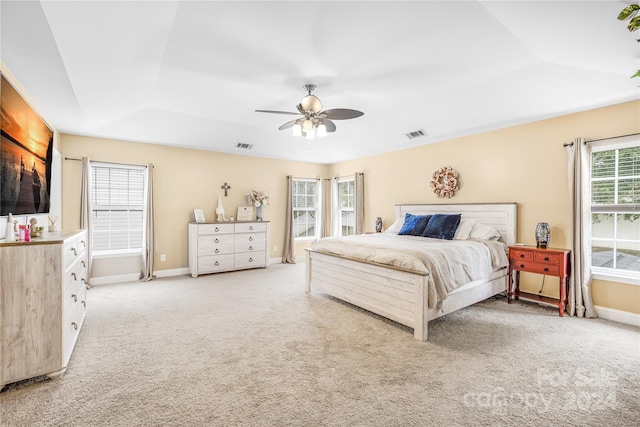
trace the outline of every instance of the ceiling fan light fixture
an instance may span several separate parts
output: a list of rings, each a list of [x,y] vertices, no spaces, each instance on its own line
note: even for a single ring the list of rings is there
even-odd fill
[[[312,128],[305,132],[305,138],[309,140],[314,140],[316,135],[315,134],[315,130],[316,129]]]
[[[306,132],[307,132],[313,128],[313,124],[312,120],[308,119],[303,120],[302,129],[303,130]]]
[[[298,123],[297,123],[293,125],[292,130],[292,135],[295,136],[302,136],[302,126]]]
[[[320,123],[317,128],[316,136],[317,135],[319,137],[323,137],[327,135],[326,125],[324,123]]]

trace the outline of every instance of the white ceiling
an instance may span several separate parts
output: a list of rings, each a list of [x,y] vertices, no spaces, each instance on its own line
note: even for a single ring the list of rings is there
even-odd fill
[[[320,163],[332,163],[632,100],[639,97],[638,80],[629,78],[639,67],[638,33],[630,33],[616,15],[631,1],[341,1],[252,1],[1,1],[1,58],[53,126],[60,132]],[[259,109],[292,111],[306,94],[303,84],[313,83],[325,109],[350,108],[365,112],[361,118],[336,122],[337,131],[313,142],[290,135],[290,130],[278,131],[280,125],[296,117],[254,112]],[[404,134],[423,128],[428,136],[410,140]],[[238,143],[254,144],[250,151],[235,148]]]

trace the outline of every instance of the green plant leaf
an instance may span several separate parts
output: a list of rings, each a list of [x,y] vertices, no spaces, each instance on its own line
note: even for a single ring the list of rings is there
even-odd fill
[[[630,77],[630,78],[634,78],[639,77],[640,79],[640,70],[638,70],[635,74]]]
[[[629,30],[630,31],[634,31],[638,30],[639,27],[640,29],[640,16],[635,16],[630,22],[627,27]]]
[[[628,19],[637,13],[638,10],[640,10],[640,5],[634,4],[633,4],[624,8],[620,13],[618,17],[619,20],[624,20]]]

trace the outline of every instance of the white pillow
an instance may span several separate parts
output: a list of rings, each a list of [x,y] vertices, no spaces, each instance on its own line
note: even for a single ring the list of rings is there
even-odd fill
[[[467,219],[461,219],[460,223],[457,229],[453,238],[455,240],[464,240],[468,239],[471,231],[473,227],[476,222],[475,220]]]
[[[482,240],[499,240],[501,236],[499,232],[495,228],[488,225],[481,224],[476,223],[473,226],[469,235],[469,239]]]
[[[396,220],[393,224],[384,231],[386,233],[392,233],[397,234],[403,226],[405,218],[401,217]]]

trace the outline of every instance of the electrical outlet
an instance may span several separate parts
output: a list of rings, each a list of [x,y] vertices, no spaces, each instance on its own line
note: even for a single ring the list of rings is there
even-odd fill
[[[277,252],[278,248],[277,245],[274,245],[273,247],[273,251],[276,252]]]
[[[165,254],[161,254],[160,256],[160,260],[161,262],[165,262],[166,260],[166,256]]]

